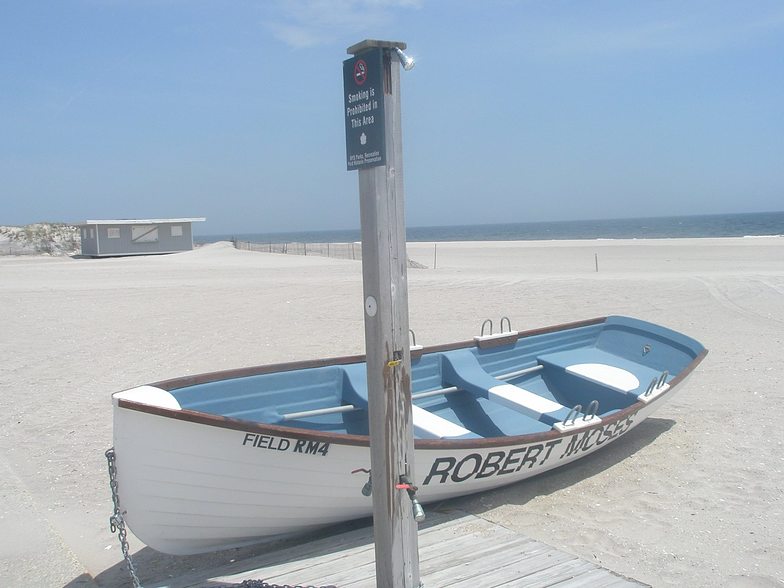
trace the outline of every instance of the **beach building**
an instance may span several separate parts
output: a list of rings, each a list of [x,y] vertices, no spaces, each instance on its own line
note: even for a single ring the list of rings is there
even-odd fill
[[[193,250],[192,222],[204,222],[206,218],[173,218],[171,219],[127,219],[105,220],[87,220],[79,225],[81,236],[81,255],[95,257],[162,254]]]

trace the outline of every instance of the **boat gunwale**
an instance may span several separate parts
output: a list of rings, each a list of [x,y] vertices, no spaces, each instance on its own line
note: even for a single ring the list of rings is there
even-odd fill
[[[118,407],[182,421],[228,429],[351,446],[370,447],[370,436],[339,433],[329,433],[227,417],[186,409],[172,409],[149,405],[124,399],[116,399]],[[415,449],[462,449],[487,448],[540,442],[590,431],[619,421],[647,406],[654,404],[671,395],[676,387],[691,374],[709,352],[704,347],[701,352],[676,376],[669,383],[669,389],[646,404],[639,400],[628,407],[603,418],[594,425],[564,432],[553,429],[549,431],[510,436],[464,439],[414,439]],[[365,361],[366,355],[338,357],[241,368],[180,377],[149,384],[167,391],[189,386],[229,379],[335,365],[343,365]],[[590,319],[530,330],[518,333],[517,340],[531,336],[605,323],[608,317]],[[478,346],[475,339],[456,343],[431,346],[416,352],[416,356]]]

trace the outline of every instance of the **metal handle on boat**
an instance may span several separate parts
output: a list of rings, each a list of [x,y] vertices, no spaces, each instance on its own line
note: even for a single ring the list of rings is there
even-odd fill
[[[654,391],[658,390],[660,388],[666,384],[666,381],[669,376],[669,373],[666,369],[658,378],[654,377],[648,386],[643,396],[647,397],[652,395]]]
[[[582,411],[582,404],[577,404],[572,408],[563,421],[563,425],[567,425],[570,418],[572,418],[572,424],[574,424],[577,418]]]
[[[593,400],[589,405],[587,410],[583,418],[584,421],[589,421],[594,418],[597,414],[599,406],[598,400]]]
[[[503,333],[512,331],[510,319],[505,316],[501,318],[500,323],[500,331]],[[504,322],[505,320],[508,328],[505,332],[504,327]]]
[[[658,380],[657,378],[653,378],[643,395],[647,397],[651,395],[655,389],[656,389]]]
[[[409,329],[409,331],[411,338],[411,346],[415,347],[417,346],[416,341],[416,336],[414,331],[412,330],[414,329]]]
[[[488,318],[489,319],[485,319],[481,326],[480,335],[481,336],[485,336],[485,325],[489,323],[490,327],[490,333],[488,334],[492,335],[493,333],[493,324],[492,320]]]

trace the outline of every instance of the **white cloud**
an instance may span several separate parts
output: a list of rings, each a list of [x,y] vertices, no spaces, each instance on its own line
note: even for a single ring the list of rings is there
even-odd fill
[[[265,25],[277,39],[294,48],[306,48],[330,43],[347,36],[376,30],[394,21],[396,11],[416,9],[421,5],[421,0],[278,0],[271,10]]]

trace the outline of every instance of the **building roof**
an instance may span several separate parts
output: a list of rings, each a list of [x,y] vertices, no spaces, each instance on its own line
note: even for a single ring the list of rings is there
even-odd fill
[[[83,225],[119,225],[142,224],[184,223],[195,222],[201,222],[206,221],[206,217],[196,217],[192,218],[181,218],[159,219],[125,219],[103,220],[90,220],[90,219],[78,224]]]

